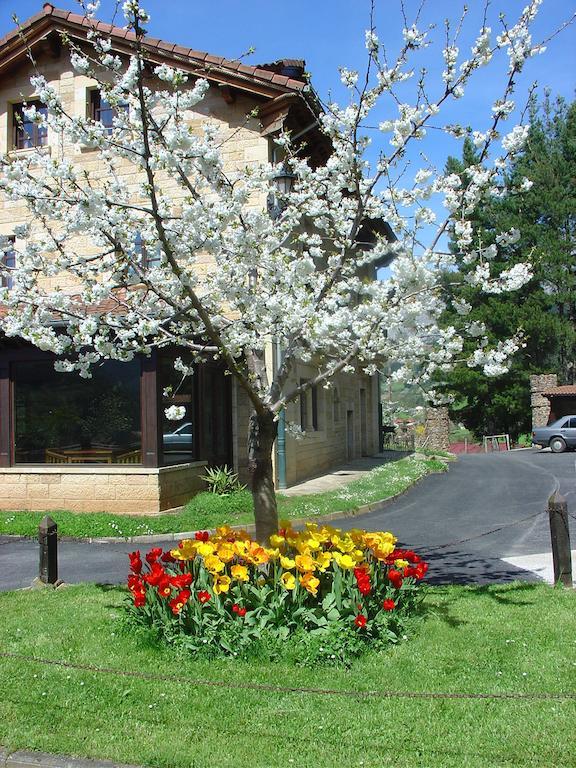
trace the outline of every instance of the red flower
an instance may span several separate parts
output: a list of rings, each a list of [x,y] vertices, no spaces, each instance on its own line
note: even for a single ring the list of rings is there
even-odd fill
[[[175,615],[179,614],[189,599],[191,594],[190,590],[182,590],[175,598],[170,601],[169,605],[172,611]]]
[[[388,578],[393,587],[398,589],[402,586],[403,580],[402,573],[399,571],[391,568],[388,572]]]
[[[393,611],[396,606],[396,605],[393,599],[385,599],[383,602],[382,606],[385,611]]]
[[[426,574],[428,569],[428,565],[425,561],[421,561],[416,565],[414,569],[416,572],[415,574],[417,579],[423,579]]]
[[[172,563],[176,561],[176,560],[172,555],[169,549],[162,554],[160,559],[164,562],[167,563]]]
[[[358,628],[362,628],[366,625],[367,621],[367,618],[362,614],[358,614],[355,618],[354,622],[355,624]]]
[[[187,573],[183,573],[178,575],[169,577],[170,584],[176,588],[180,589],[184,589],[188,587],[192,584],[193,578],[191,574]]]
[[[235,603],[232,607],[232,612],[237,613],[239,612],[240,608],[240,606],[239,605]]]
[[[170,585],[169,577],[165,577],[167,578],[162,579],[157,588],[158,590],[158,594],[162,597],[166,598],[170,596],[172,589]]]
[[[208,531],[197,531],[195,534],[195,540],[205,542],[209,541],[210,535]]]
[[[204,590],[197,593],[197,597],[200,603],[203,604],[207,603],[211,598],[211,596],[209,592]]]
[[[369,580],[365,580],[358,583],[358,588],[360,592],[363,596],[367,596],[371,591],[371,586]]]
[[[134,595],[134,606],[137,607],[141,607],[145,604],[146,600],[145,595],[144,593],[138,593]]]
[[[149,585],[154,586],[158,586],[162,579],[166,578],[166,573],[163,567],[157,562],[153,562],[151,566],[150,573],[144,575],[144,579]]]
[[[238,609],[238,613],[239,617],[244,617],[246,614],[247,610],[245,607],[241,607]]]
[[[142,562],[139,549],[135,551],[130,553],[129,552],[130,567],[131,571],[135,574],[140,574],[142,569]]]
[[[144,589],[144,584],[142,580],[141,576],[134,574],[130,574],[127,581],[128,589],[132,592],[140,591]]]
[[[156,562],[163,552],[162,548],[157,547],[150,550],[146,555],[146,561],[151,565]]]

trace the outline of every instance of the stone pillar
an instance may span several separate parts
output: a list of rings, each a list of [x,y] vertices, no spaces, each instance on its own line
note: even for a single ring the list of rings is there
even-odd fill
[[[557,374],[539,374],[530,376],[531,394],[532,422],[532,428],[534,428],[547,425],[550,413],[550,401],[541,393],[551,389],[557,386]]]
[[[428,407],[426,416],[425,435],[425,447],[435,450],[439,450],[448,451],[450,445],[449,441],[450,425],[449,413],[448,407]]]

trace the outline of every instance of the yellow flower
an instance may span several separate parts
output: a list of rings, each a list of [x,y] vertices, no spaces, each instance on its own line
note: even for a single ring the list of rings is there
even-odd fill
[[[375,557],[379,560],[384,560],[394,551],[395,547],[393,543],[387,542],[381,542],[377,548],[376,546],[373,550]]]
[[[171,555],[176,559],[182,561],[190,560],[194,558],[196,553],[196,549],[195,542],[190,539],[185,539],[179,542],[178,548],[171,550]]]
[[[235,554],[234,547],[228,543],[224,543],[219,546],[217,550],[217,554],[220,559],[225,563],[229,562],[234,558]]]
[[[296,541],[294,546],[301,555],[305,555],[310,554],[310,541],[308,537],[303,539],[301,538]]]
[[[312,573],[307,572],[299,577],[300,584],[312,595],[316,596],[320,582],[318,578],[314,577]]]
[[[231,567],[231,571],[232,577],[236,580],[246,582],[249,580],[248,567],[240,565],[235,565]]]
[[[281,582],[284,588],[288,590],[294,590],[296,585],[296,581],[294,575],[288,571],[287,571],[282,574],[281,578]]]
[[[229,525],[225,525],[216,528],[216,533],[218,537],[224,538],[233,533],[232,529]]]
[[[204,557],[211,555],[215,552],[216,548],[215,544],[211,542],[201,542],[196,548],[198,553]]]
[[[236,540],[233,545],[235,553],[241,557],[242,557],[246,554],[248,546],[247,542],[242,540]]]
[[[409,562],[407,560],[403,559],[396,559],[395,564],[396,568],[400,568],[403,569],[409,566]]]
[[[210,555],[204,559],[204,564],[206,568],[210,573],[215,574],[220,572],[224,570],[224,564],[220,558],[214,555]]]
[[[270,542],[271,546],[277,548],[284,547],[286,543],[285,537],[280,535],[275,535],[275,534],[270,536]]]
[[[267,563],[269,560],[269,556],[265,549],[256,542],[251,542],[249,548],[248,552],[246,554],[246,559],[250,562],[257,565]]]
[[[346,554],[342,554],[339,552],[333,552],[333,558],[340,567],[344,569],[352,569],[356,566],[356,562],[350,555]]]
[[[313,559],[308,553],[303,555],[298,555],[294,558],[295,564],[297,568],[301,573],[306,572],[313,572],[316,567]]]
[[[289,557],[281,556],[280,558],[280,562],[283,568],[287,570],[293,569],[295,566],[295,561]]]
[[[231,582],[231,578],[225,575],[223,576],[217,576],[214,581],[213,588],[214,593],[217,594],[228,592]]]
[[[329,567],[332,559],[332,556],[330,552],[320,552],[316,557],[316,564],[319,570],[323,572]]]
[[[265,550],[271,560],[277,560],[280,556],[280,550],[277,548],[266,548]]]

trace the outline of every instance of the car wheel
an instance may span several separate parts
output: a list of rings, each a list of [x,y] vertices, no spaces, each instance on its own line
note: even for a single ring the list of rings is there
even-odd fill
[[[560,437],[555,437],[550,440],[550,447],[553,453],[560,453],[566,451],[566,444],[564,440]]]

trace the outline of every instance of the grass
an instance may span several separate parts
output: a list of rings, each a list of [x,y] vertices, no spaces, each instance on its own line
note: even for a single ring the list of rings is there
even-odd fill
[[[141,636],[118,631],[124,592],[119,588],[91,586],[0,594],[0,649],[6,652],[141,673],[180,677],[181,681],[167,682],[56,666],[0,657],[0,743],[12,750],[26,748],[166,768],[286,768],[290,766],[434,768],[566,768],[574,765],[576,700],[382,698],[197,685],[192,681],[321,688],[342,691],[419,691],[469,693],[572,693],[576,691],[576,593],[541,585],[516,583],[509,585],[433,588],[427,598],[428,612],[414,637],[380,654],[369,652],[349,669],[297,668],[286,664],[224,660],[210,663],[145,643]]]
[[[74,513],[64,510],[49,513],[58,524],[59,535],[80,538],[111,536],[123,536],[130,537],[145,534],[160,534],[216,527],[224,523],[239,525],[253,522],[253,506],[249,491],[241,491],[226,497],[222,497],[206,492],[197,495],[188,502],[180,513],[155,516],[121,516],[104,513]],[[406,458],[377,467],[360,479],[334,491],[318,494],[295,497],[277,495],[280,518],[310,518],[354,509],[361,505],[385,499],[405,490],[428,473],[445,470],[444,463],[432,460],[418,461],[411,458]],[[23,512],[0,512],[0,533],[33,537],[37,536],[38,525],[45,513]]]

